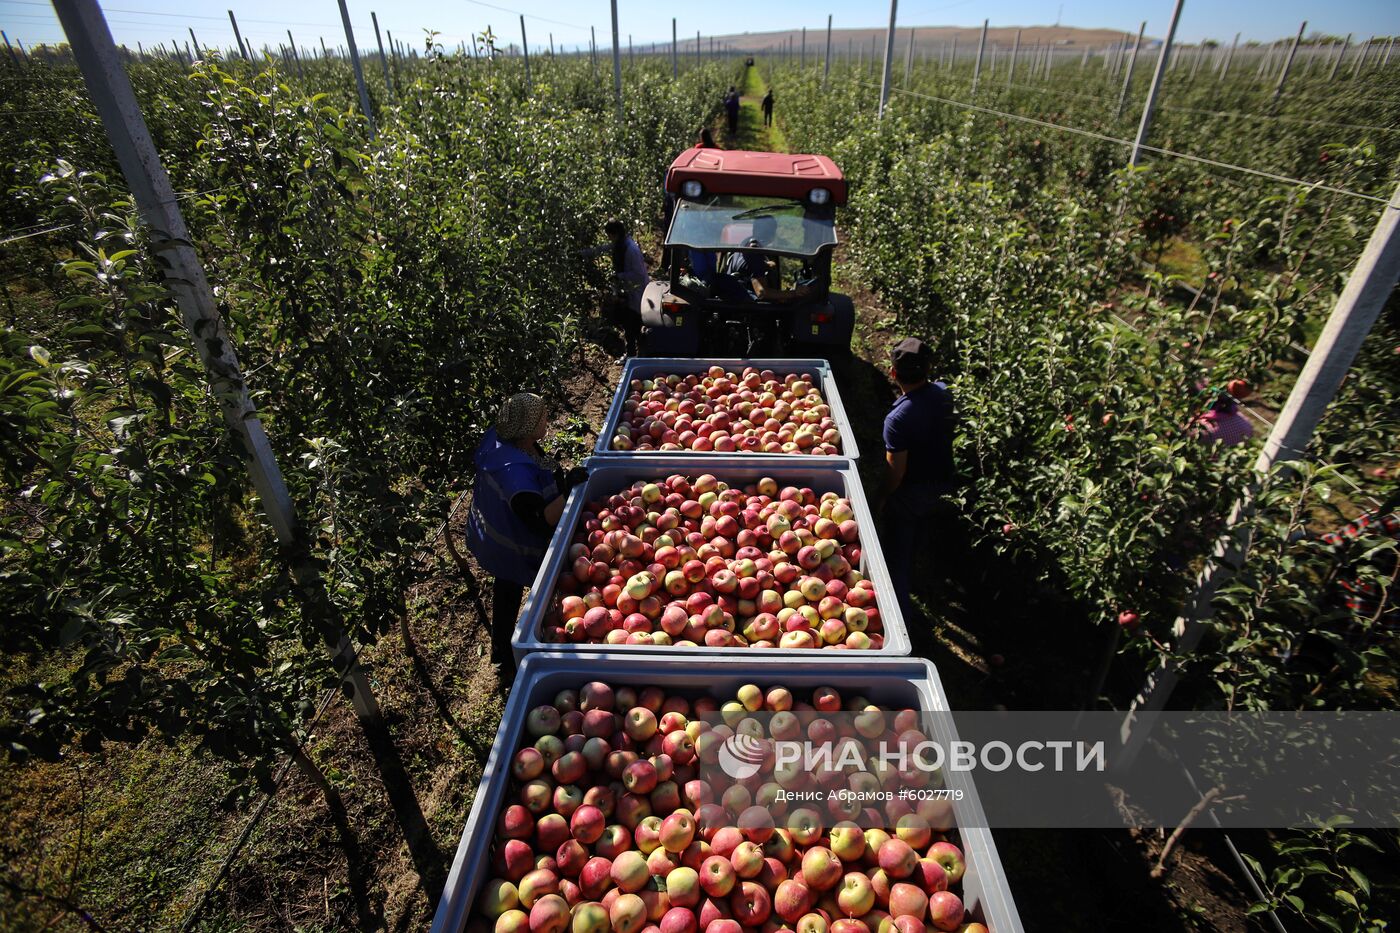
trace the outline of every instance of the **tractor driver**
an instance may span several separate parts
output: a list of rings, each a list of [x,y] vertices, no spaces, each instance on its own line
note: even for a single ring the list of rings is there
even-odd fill
[[[725,265],[725,274],[741,289],[755,300],[779,304],[792,303],[805,299],[812,291],[811,286],[801,285],[791,290],[781,289],[781,273],[778,258],[770,253],[737,251],[730,254]],[[777,222],[774,217],[759,217],[754,220],[752,235],[744,244],[749,249],[773,244],[776,240]]]
[[[468,520],[467,544],[483,569],[494,576],[491,621],[492,656],[507,676],[514,670],[510,640],[525,590],[533,583],[571,488],[587,479],[586,471],[577,467],[565,473],[538,446],[548,430],[546,402],[537,394],[521,393],[509,397],[501,407],[495,426],[488,430],[475,454],[476,474]]]

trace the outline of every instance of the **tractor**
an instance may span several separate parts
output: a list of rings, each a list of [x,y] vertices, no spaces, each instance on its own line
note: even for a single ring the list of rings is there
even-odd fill
[[[663,256],[665,278],[649,283],[640,303],[646,353],[657,356],[814,357],[841,359],[849,356],[855,316],[852,300],[830,290],[832,252],[838,242],[834,223],[835,209],[847,202],[847,183],[839,168],[826,156],[691,147],[678,155],[665,175],[668,215]],[[747,272],[763,269],[758,288]]]

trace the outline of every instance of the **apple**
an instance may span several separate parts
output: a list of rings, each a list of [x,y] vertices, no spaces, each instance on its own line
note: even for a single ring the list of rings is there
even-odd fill
[[[698,922],[694,912],[684,907],[673,906],[663,915],[658,928],[661,933],[698,933]]]
[[[536,737],[557,733],[563,720],[559,710],[550,705],[541,705],[535,707],[527,714],[526,727],[528,733]]]
[[[922,889],[916,885],[904,882],[900,882],[893,885],[890,891],[888,906],[889,913],[893,916],[910,916],[919,918],[921,923],[929,904],[928,894]]]
[[[909,844],[898,838],[890,838],[877,849],[878,866],[894,879],[903,879],[913,874],[918,862],[918,855]]]
[[[520,903],[518,891],[515,884],[505,879],[496,878],[489,880],[483,888],[480,898],[480,903],[483,911],[489,918],[495,918],[508,911],[516,909]]]
[[[638,760],[627,766],[622,775],[622,781],[625,788],[632,794],[648,794],[656,787],[658,780],[656,768],[650,761]]]
[[[831,924],[831,933],[871,933],[868,927],[859,919],[847,918],[842,918],[837,920]]]
[[[751,879],[758,875],[764,864],[764,857],[762,849],[757,843],[745,839],[736,847],[729,858],[737,876],[742,879]]]
[[[695,837],[696,827],[694,818],[690,812],[682,809],[673,811],[662,823],[659,836],[660,843],[668,852],[679,853],[684,851]]]
[[[1124,610],[1119,613],[1117,619],[1119,625],[1121,629],[1127,632],[1131,632],[1136,631],[1140,624],[1140,618],[1138,614],[1130,610]]]
[[[608,910],[595,901],[588,901],[579,904],[573,909],[571,927],[571,933],[610,933],[611,923]]]
[[[546,895],[557,894],[559,879],[556,873],[548,869],[541,868],[527,873],[520,881],[517,886],[519,901],[526,908],[532,907],[538,899]]]
[[[910,880],[919,884],[924,891],[931,893],[949,888],[949,881],[947,873],[939,862],[926,857],[919,860],[917,867]]]
[[[578,883],[584,896],[593,899],[600,898],[612,885],[611,872],[612,862],[607,858],[599,856],[594,856],[587,861],[580,872]]]
[[[821,846],[813,846],[804,853],[801,861],[803,878],[806,884],[815,891],[821,892],[834,888],[841,879],[843,871],[842,863],[831,850]]]
[[[936,892],[929,897],[929,919],[935,929],[943,931],[955,931],[961,924],[965,913],[963,902],[956,894],[946,890]]]
[[[745,927],[758,927],[768,919],[772,909],[770,895],[762,885],[751,881],[743,881],[731,892],[730,905],[735,920]]]
[[[876,895],[869,878],[863,873],[858,871],[851,871],[844,875],[837,893],[837,901],[843,913],[849,917],[861,917],[868,913],[875,905]]]
[[[596,854],[608,859],[613,859],[623,852],[629,850],[632,845],[632,834],[624,825],[610,824],[604,830],[602,835],[595,845],[594,850]]]
[[[736,872],[728,858],[715,854],[704,861],[699,871],[699,883],[706,894],[712,897],[724,897],[728,895],[737,880]]]
[[[645,902],[637,894],[628,892],[622,894],[614,900],[609,910],[611,926],[614,933],[638,933],[646,924],[649,915]]]
[[[797,923],[810,909],[813,902],[813,893],[803,882],[793,879],[788,879],[779,883],[773,898],[773,911],[787,923]]]
[[[787,820],[787,828],[795,844],[805,847],[810,845],[817,841],[822,835],[822,822],[820,817],[814,810],[807,808],[799,808],[791,813]]]
[[[611,880],[621,890],[628,893],[639,891],[648,881],[650,874],[645,857],[636,849],[621,852],[613,861],[611,868]]]
[[[513,909],[505,912],[498,917],[494,925],[494,933],[530,933],[529,914],[521,909]]]
[[[823,912],[813,911],[803,915],[796,923],[796,933],[828,933],[830,926],[829,918]]]
[[[927,857],[938,863],[946,872],[949,885],[956,885],[961,881],[966,869],[965,859],[960,849],[952,843],[945,841],[941,841],[933,844],[927,852]]]
[[[699,881],[699,874],[695,869],[683,866],[672,869],[665,876],[665,888],[671,903],[675,907],[695,907],[699,902],[702,891]]]
[[[833,826],[830,832],[830,848],[844,864],[857,864],[865,854],[866,843],[864,833],[856,823],[849,821],[842,821]]]

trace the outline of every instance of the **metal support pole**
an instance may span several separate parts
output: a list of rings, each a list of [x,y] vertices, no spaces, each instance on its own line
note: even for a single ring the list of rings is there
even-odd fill
[[[1142,158],[1142,147],[1145,143],[1149,132],[1156,101],[1169,62],[1171,48],[1184,2],[1184,0],[1176,0],[1169,29],[1162,46],[1142,114],[1136,138],[1134,142],[1130,159],[1130,166],[1138,167]]]
[[[695,61],[697,66],[699,66],[701,58],[701,34],[699,30],[697,30],[696,38]]]
[[[832,21],[832,15],[829,13],[826,34],[823,83],[825,84],[829,77],[831,62],[831,43]]]
[[[195,56],[199,58],[203,58],[203,51],[191,26],[188,31],[191,41],[191,47]]]
[[[591,67],[596,78],[597,63],[596,48],[596,32],[594,27],[590,25],[590,53]]]
[[[971,93],[975,96],[977,90],[985,47],[989,20],[984,19],[984,23],[982,28],[974,71]]]
[[[887,30],[878,113],[878,117],[882,118],[888,102],[890,88],[892,57],[894,47],[896,23],[897,0],[890,0],[889,26]]]
[[[1307,21],[1303,21],[1290,48],[1281,71],[1278,81],[1273,93],[1273,100],[1277,101],[1282,93],[1300,43],[1307,25]]]
[[[7,34],[2,30],[0,30],[0,37],[3,37],[7,50],[16,68],[22,68],[22,63],[15,49],[11,44]],[[138,48],[140,51],[140,45],[138,42]]]
[[[672,30],[673,34],[671,52],[673,75],[673,81],[678,77],[678,56],[677,33],[677,22],[675,18],[672,19]]]
[[[1146,21],[1142,21],[1141,25],[1130,55],[1124,81],[1120,91],[1120,95],[1115,113],[1115,119],[1121,117],[1122,110],[1128,94],[1133,76],[1136,58],[1140,49],[1143,36],[1145,31]]]
[[[346,0],[339,0],[339,6],[352,65],[355,75],[362,109],[367,120],[370,139],[375,138],[377,132],[371,106],[366,83],[364,78],[358,49],[354,38],[353,29],[347,7]]]
[[[251,61],[251,57],[245,46],[234,12],[230,9],[228,14],[239,50],[245,61]]]
[[[1275,464],[1302,459],[1308,443],[1400,278],[1400,187],[1396,189],[1389,203],[1384,207],[1371,236],[1270,433],[1253,467],[1261,480]],[[1243,563],[1249,544],[1248,529],[1240,524],[1252,511],[1252,493],[1248,493],[1232,510],[1225,533],[1217,540],[1211,558],[1198,576],[1196,594],[1175,623],[1173,653],[1179,656],[1192,653],[1205,633],[1215,593]],[[1123,767],[1130,766],[1149,734],[1156,713],[1164,708],[1180,677],[1177,666],[1165,663],[1153,671],[1127,713],[1119,734],[1124,746],[1114,762]]]
[[[324,37],[319,37],[319,39],[323,54],[323,59],[328,59],[331,57],[325,42]],[[392,44],[392,38],[390,33],[391,46]]]
[[[904,86],[907,90],[910,84],[911,72],[915,46],[915,30],[911,28],[909,34],[909,41],[906,56],[904,75]]]
[[[296,65],[299,78],[305,80],[305,75],[301,59],[300,52],[289,29],[287,33],[289,41],[291,54],[294,62]]]
[[[531,92],[532,84],[528,46],[528,41],[524,17],[521,13],[519,16],[522,39],[522,50],[524,66],[524,74],[527,95]]]
[[[393,101],[394,91],[390,78],[388,58],[386,56],[376,12],[372,11],[371,16],[380,58],[383,77],[389,98]]]
[[[806,27],[804,26],[801,31],[801,44],[799,64],[800,69],[805,71],[806,37]]]
[[[1232,60],[1238,47],[1240,37],[1241,33],[1237,32],[1230,48],[1219,71],[1222,79],[1228,71]]]
[[[1333,62],[1328,78],[1329,82],[1335,79],[1336,75],[1352,39],[1352,34],[1349,33],[1340,47],[1336,57]]]
[[[1353,78],[1359,76],[1362,67],[1367,57],[1373,37],[1362,44],[1356,57],[1353,64],[1352,73]]]
[[[1007,79],[1007,86],[1011,87],[1013,84],[1022,31],[1021,29],[1017,29],[1015,36],[1011,53],[1009,68]]]
[[[617,0],[611,0],[611,19],[612,33],[614,90],[616,115],[619,120],[623,117],[622,87],[621,78],[621,66],[617,4]]]

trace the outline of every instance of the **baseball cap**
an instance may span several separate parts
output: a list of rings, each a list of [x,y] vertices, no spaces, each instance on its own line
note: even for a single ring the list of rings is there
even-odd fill
[[[932,355],[930,350],[919,338],[909,337],[900,341],[891,349],[890,356],[892,362],[897,363],[905,359],[927,359]]]

